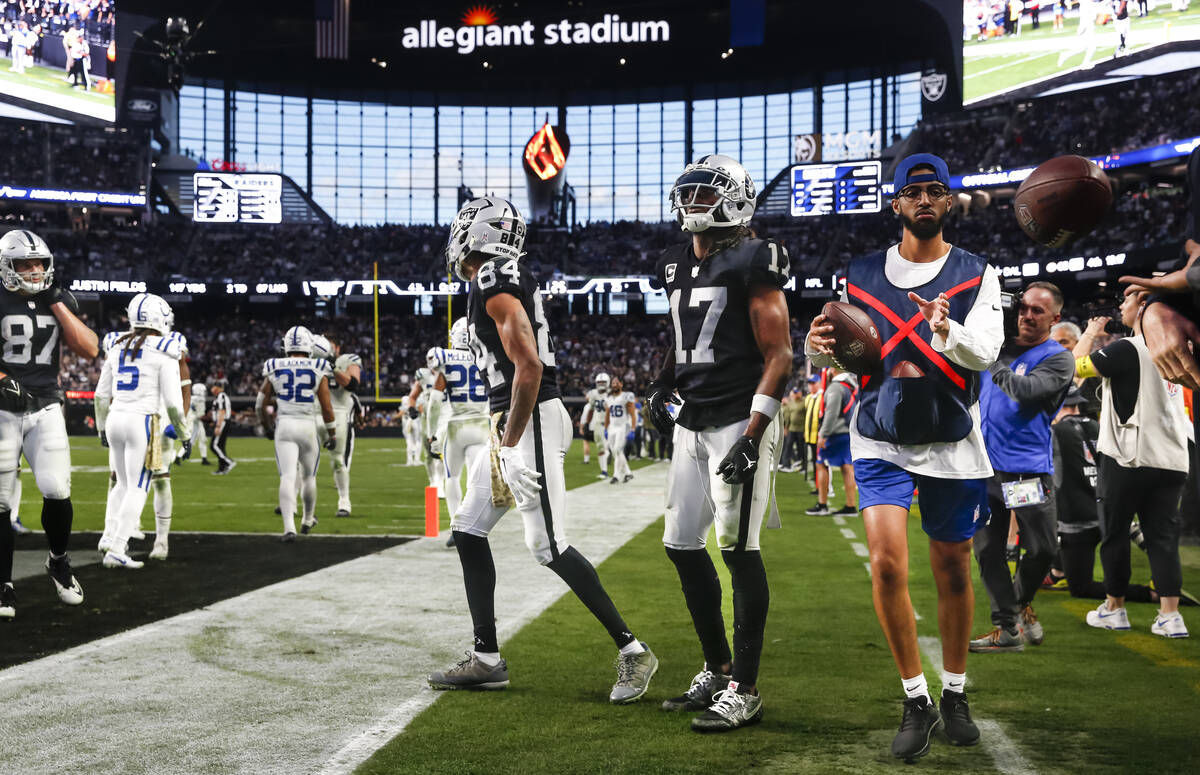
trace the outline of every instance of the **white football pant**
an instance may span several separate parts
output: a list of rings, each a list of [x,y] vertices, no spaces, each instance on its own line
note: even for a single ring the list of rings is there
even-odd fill
[[[110,448],[110,464],[117,480],[108,494],[104,537],[114,553],[125,555],[129,538],[137,528],[150,489],[151,473],[145,466],[147,449],[151,439],[151,415],[116,410],[109,415],[106,425],[106,433]]]
[[[280,479],[279,490],[279,502],[285,532],[296,532],[295,520],[297,483],[299,477],[304,519],[311,520],[315,513],[317,493],[316,472],[320,457],[320,447],[315,426],[311,417],[281,415],[277,418],[274,441],[276,461]]]
[[[477,457],[481,455],[487,456],[488,446],[489,422],[487,417],[475,419],[451,420],[447,426],[447,437],[443,445],[443,460],[445,476],[444,489],[448,511],[452,519],[462,503],[461,479],[464,468],[469,471],[473,469]]]
[[[619,479],[631,473],[625,452],[626,443],[629,429],[625,423],[613,423],[609,425],[606,443],[607,453],[611,456],[614,462],[612,476]]]
[[[0,509],[9,510],[13,500],[15,475],[23,451],[33,473],[38,489],[46,499],[64,499],[70,497],[71,491],[70,451],[62,405],[56,403],[34,412],[21,414],[0,410]]]

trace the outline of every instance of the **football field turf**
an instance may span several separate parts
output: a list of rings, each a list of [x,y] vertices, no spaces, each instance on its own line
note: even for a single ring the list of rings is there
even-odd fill
[[[513,683],[506,692],[433,694],[420,683],[388,682],[389,665],[355,664],[363,696],[385,694],[388,706],[435,700],[357,771],[368,773],[704,772],[873,773],[901,768],[886,752],[900,717],[900,684],[872,609],[861,519],[804,516],[814,499],[800,474],[780,474],[779,489],[784,529],[764,532],[763,545],[773,595],[760,681],[766,710],[762,725],[727,735],[701,737],[687,730],[688,716],[659,711],[661,701],[684,690],[702,660],[674,571],[661,548],[661,517],[598,566],[601,577],[632,628],[660,657],[661,667],[642,703],[620,708],[606,703],[615,649],[575,597],[566,594],[501,644]],[[1093,631],[1082,620],[1094,601],[1073,600],[1061,591],[1041,591],[1035,604],[1046,630],[1046,644],[1019,654],[972,655],[968,664],[969,696],[985,737],[979,748],[955,749],[939,739],[919,766],[934,771],[1074,773],[1196,772],[1200,759],[1196,728],[1200,705],[1200,640],[1167,641],[1148,633],[1154,606],[1130,603],[1131,633]],[[244,462],[227,478],[192,462],[174,470],[177,530],[278,533],[279,518],[271,513],[277,480],[266,440],[232,439],[229,451]],[[318,533],[420,533],[423,468],[403,467],[403,443],[396,439],[361,440],[352,475],[356,517],[334,520],[332,484],[324,462],[320,476]],[[940,686],[931,656],[936,654],[936,602],[924,536],[916,518],[910,520],[911,588],[931,686]],[[76,526],[96,528],[102,515],[104,452],[94,439],[74,439]],[[361,654],[348,643],[341,657],[317,646],[309,660],[315,676]],[[595,482],[596,464],[582,465],[578,441],[566,461],[571,487]],[[270,661],[231,679],[286,688],[292,677],[269,678]],[[1200,582],[1200,550],[1184,546],[1184,587]],[[976,634],[987,629],[987,601],[976,575]],[[36,494],[26,473],[25,522],[36,526]],[[376,577],[381,593],[402,595],[404,576]],[[462,627],[465,610],[436,610],[429,615]],[[1134,551],[1134,582],[1149,578],[1145,556]],[[129,765],[149,756],[138,739],[128,741]],[[543,569],[530,575],[542,592],[554,583]],[[1184,616],[1200,636],[1200,609],[1184,608]],[[264,753],[301,743],[278,738],[263,745]],[[662,512],[661,498],[640,496],[648,513]],[[306,650],[285,652],[288,665],[304,665]],[[629,490],[612,486],[613,504],[626,505]],[[715,561],[729,597],[728,576],[719,560]],[[238,655],[243,642],[230,636],[229,650]],[[498,614],[511,623],[517,612],[505,607]],[[222,663],[205,656],[197,670]],[[531,566],[528,555],[503,559]],[[277,772],[266,757],[258,772]],[[588,521],[589,514],[572,512],[571,521]],[[87,605],[105,605],[98,592]]]
[[[1075,16],[1068,17],[1062,30],[1053,30],[1053,15],[1042,11],[1040,28],[1036,31],[1025,19],[1020,35],[963,43],[963,102],[968,103],[995,95],[1078,68],[1084,61],[1083,36],[1077,36],[1078,20]],[[1133,53],[1166,43],[1200,38],[1200,9],[1194,8],[1186,12],[1173,12],[1168,3],[1160,3],[1147,17],[1132,17],[1128,52]],[[1093,34],[1096,47],[1091,60],[1093,64],[1112,59],[1118,44],[1118,37],[1112,22],[1103,26],[1097,25]],[[1059,65],[1059,55],[1065,51],[1072,53]]]

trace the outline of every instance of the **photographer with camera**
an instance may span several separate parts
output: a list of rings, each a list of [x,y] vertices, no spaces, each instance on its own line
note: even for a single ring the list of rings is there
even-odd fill
[[[1182,582],[1179,550],[1180,528],[1179,501],[1188,470],[1187,420],[1181,386],[1167,382],[1159,374],[1141,331],[1147,293],[1138,290],[1128,294],[1121,306],[1121,322],[1136,334],[1090,353],[1091,332],[1099,332],[1106,320],[1093,318],[1074,352],[1078,376],[1103,378],[1102,407],[1097,448],[1101,454],[1098,485],[1102,542],[1100,550],[1106,600],[1087,615],[1087,624],[1102,629],[1127,630],[1131,627],[1124,605],[1131,575],[1129,530],[1135,513],[1141,524],[1155,589],[1160,597],[1160,608],[1150,632],[1172,639],[1189,636],[1178,608]]]
[[[1032,282],[1014,299],[1005,323],[1009,335],[997,361],[988,369],[992,379],[983,379],[980,400],[984,440],[994,473],[987,490],[992,515],[986,527],[976,534],[975,553],[991,603],[993,630],[969,643],[972,653],[1023,652],[1026,641],[1039,646],[1045,636],[1030,603],[1054,559],[1057,547],[1051,424],[1075,376],[1074,357],[1050,336],[1052,326],[1060,320],[1063,298],[1061,291],[1049,282]],[[1016,514],[1024,556],[1018,564],[1015,582],[1005,558],[1010,509]]]

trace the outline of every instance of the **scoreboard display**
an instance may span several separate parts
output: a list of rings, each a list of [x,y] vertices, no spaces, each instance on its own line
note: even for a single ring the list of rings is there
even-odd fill
[[[276,224],[282,222],[282,179],[280,175],[264,174],[221,173],[198,172],[194,174],[193,220],[197,222],[224,223],[265,223]]]
[[[876,161],[794,165],[791,170],[792,194],[790,212],[796,217],[879,212],[882,206],[881,179],[881,163]]]

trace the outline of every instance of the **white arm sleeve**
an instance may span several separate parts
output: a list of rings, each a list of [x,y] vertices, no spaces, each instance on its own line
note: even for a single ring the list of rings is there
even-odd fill
[[[179,369],[176,361],[161,360],[160,365],[159,385],[160,389],[160,397],[170,419],[174,426],[177,437],[182,441],[189,441],[191,434],[191,425],[186,422],[182,404],[182,389],[180,385]]]
[[[105,432],[107,415],[111,402],[113,390],[112,382],[113,374],[109,359],[105,357],[100,377],[94,395],[94,408],[97,433]]]
[[[933,335],[931,343],[933,349],[944,354],[948,359],[965,368],[975,371],[984,371],[997,359],[1004,340],[1003,315],[1001,310],[1000,285],[996,269],[990,265],[985,268],[979,292],[963,325],[950,320],[950,330],[946,336]]]

